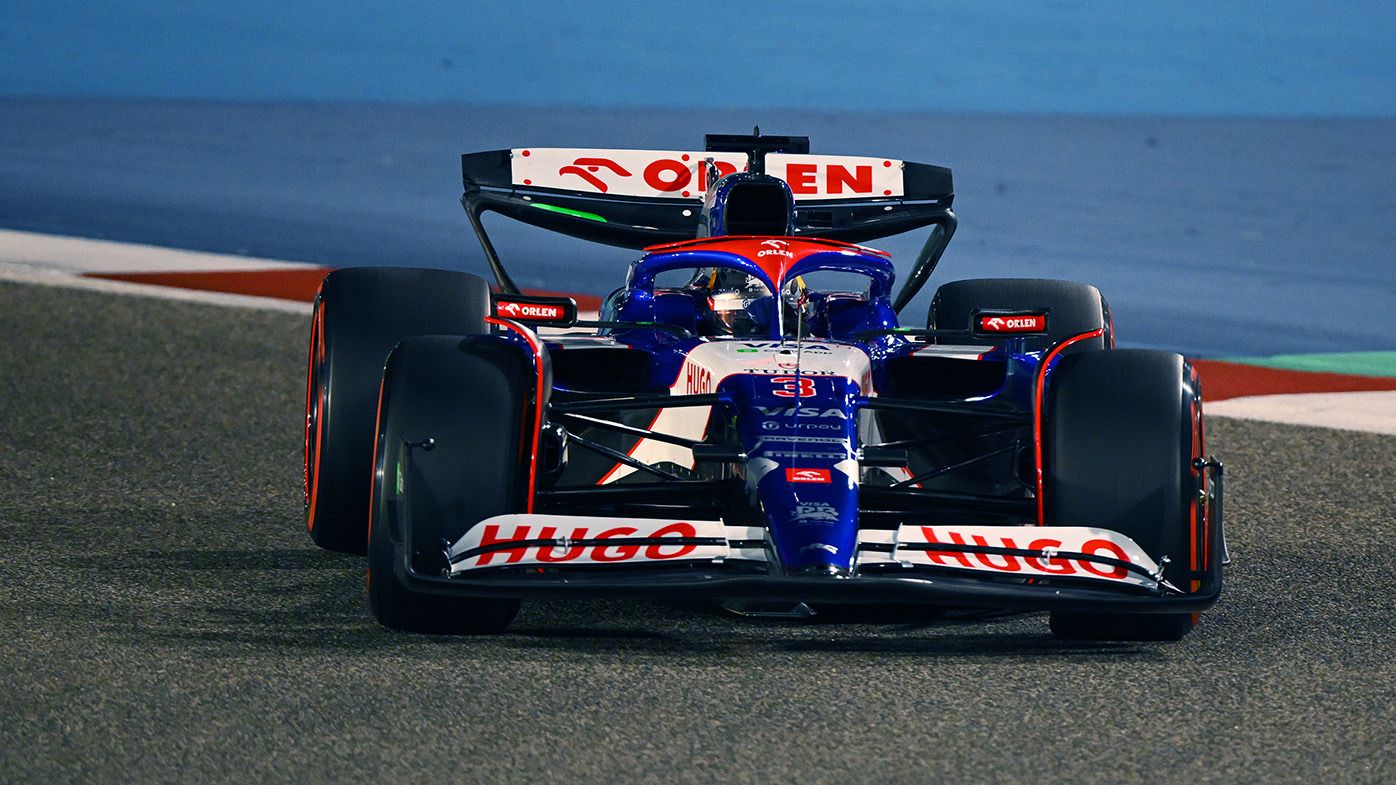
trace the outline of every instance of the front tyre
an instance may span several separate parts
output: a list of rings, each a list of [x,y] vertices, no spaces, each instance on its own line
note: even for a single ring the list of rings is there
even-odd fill
[[[490,306],[489,286],[478,276],[446,270],[374,267],[334,270],[322,282],[313,311],[307,378],[304,468],[304,499],[307,529],[316,545],[330,550],[360,554],[365,553],[376,400],[387,353],[406,336],[430,334],[465,335],[483,333]]]
[[[491,337],[420,336],[404,340],[390,356],[383,380],[376,445],[369,539],[368,599],[373,616],[387,627],[411,632],[437,634],[479,634],[499,632],[508,626],[520,608],[518,599],[478,598],[434,594],[406,585],[397,572],[404,559],[418,575],[439,576],[449,567],[443,550],[480,521],[493,516],[526,511],[539,387],[533,361],[518,346]]]
[[[1208,568],[1210,558],[1197,531],[1202,478],[1194,463],[1203,453],[1200,385],[1189,363],[1181,355],[1153,350],[1120,350],[1066,355],[1049,375],[1044,440],[1044,511],[1046,525],[1095,526],[1128,535],[1157,562],[1169,557],[1163,579],[1187,592],[1197,572]],[[1169,641],[1181,639],[1197,622],[1194,614],[1106,614],[1052,612],[1051,631],[1060,638],[1079,640]]]

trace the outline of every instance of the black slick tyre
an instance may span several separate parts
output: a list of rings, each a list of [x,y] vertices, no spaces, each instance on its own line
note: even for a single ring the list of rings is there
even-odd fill
[[[420,336],[404,340],[393,352],[384,375],[378,428],[369,541],[368,597],[371,610],[377,621],[392,629],[431,634],[480,634],[502,631],[520,608],[518,599],[480,598],[431,593],[406,584],[399,573],[404,557],[417,575],[438,576],[448,567],[444,549],[477,523],[492,516],[525,511],[529,489],[530,458],[536,422],[538,383],[533,361],[516,346],[486,337]]]
[[[1044,512],[1047,525],[1100,527],[1129,536],[1157,562],[1169,557],[1163,579],[1186,591],[1190,584],[1190,573],[1203,567],[1208,557],[1196,538],[1197,506],[1201,480],[1193,463],[1203,452],[1199,385],[1195,374],[1183,356],[1154,350],[1120,350],[1067,355],[1049,375],[1044,434]],[[1181,639],[1194,625],[1197,617],[1188,613],[1112,614],[1052,612],[1049,626],[1057,637],[1076,640],[1159,641]]]
[[[367,267],[335,270],[323,280],[314,305],[308,361],[304,464],[304,501],[307,529],[315,544],[330,550],[361,554],[365,552],[376,399],[385,360],[395,345],[406,336],[425,334],[467,335],[484,332],[490,305],[488,284],[477,276],[447,270]]]
[[[950,282],[940,286],[933,298],[928,314],[928,327],[932,329],[964,329],[969,327],[972,315],[978,310],[1012,311],[1048,311],[1048,336],[1027,338],[1028,351],[1038,351],[1075,335],[1103,328],[1103,335],[1073,344],[1067,352],[1113,347],[1113,324],[1108,304],[1096,287],[1078,282],[1044,279],[969,279]]]

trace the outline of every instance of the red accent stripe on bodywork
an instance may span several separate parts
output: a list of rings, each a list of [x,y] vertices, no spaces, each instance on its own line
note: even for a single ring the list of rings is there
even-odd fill
[[[543,346],[537,335],[523,325],[511,320],[494,317],[485,317],[485,323],[506,328],[521,336],[533,351],[536,375],[535,398],[535,418],[533,424],[528,474],[529,478],[526,502],[524,512],[531,514],[534,510],[534,499],[536,492],[537,469],[543,416],[545,375],[544,371]]]
[[[1038,368],[1034,396],[1034,444],[1036,485],[1037,519],[1038,525],[1045,525],[1043,445],[1042,433],[1045,378],[1051,363],[1063,350],[1080,341],[1102,336],[1104,332],[1103,327],[1072,336],[1053,347],[1043,358]]]

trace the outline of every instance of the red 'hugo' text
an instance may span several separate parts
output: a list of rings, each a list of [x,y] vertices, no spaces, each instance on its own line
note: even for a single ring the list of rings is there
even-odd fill
[[[1128,575],[1126,568],[1083,559],[1070,559],[1057,556],[1045,557],[1020,557],[1012,555],[928,550],[926,554],[929,560],[937,565],[978,569],[985,568],[1002,572],[1035,572],[1066,576],[1086,573],[1103,578],[1122,579]],[[939,538],[933,527],[919,527],[929,545],[941,544],[968,545],[1038,551],[1059,549],[1063,542],[1053,538],[1037,538],[1021,546],[1010,536],[997,537],[995,543],[980,535],[971,535],[969,543],[959,532],[947,531],[948,542]],[[1125,562],[1132,562],[1128,554],[1117,544],[1105,539],[1089,539],[1081,545],[1081,553],[1093,556],[1103,556]]]
[[[704,394],[712,392],[713,383],[712,372],[708,369],[690,362],[686,366],[685,379],[686,383],[685,390],[687,394]]]
[[[611,544],[599,543],[583,545],[569,544],[576,541],[622,539],[634,537],[638,532],[634,527],[619,526],[592,535],[587,527],[575,527],[566,537],[567,545],[524,545],[485,552],[478,556],[474,566],[478,567],[493,564],[512,564],[521,562],[530,554],[537,563],[562,563],[580,560],[588,562],[622,562],[640,558],[653,561],[679,559],[691,553],[698,547],[693,544]],[[483,530],[480,542],[481,547],[533,540],[559,540],[558,527],[541,525],[536,531],[530,525],[517,525],[509,536],[502,536],[499,524],[487,524]],[[647,535],[646,539],[665,538],[695,538],[698,534],[693,524],[681,521],[669,524]]]

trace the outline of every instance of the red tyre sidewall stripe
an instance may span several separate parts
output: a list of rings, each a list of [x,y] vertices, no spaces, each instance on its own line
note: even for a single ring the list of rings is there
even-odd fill
[[[536,374],[535,397],[535,419],[533,424],[528,472],[528,487],[525,508],[526,513],[533,513],[536,488],[537,470],[544,403],[543,389],[545,382],[543,351],[543,345],[535,333],[521,324],[511,320],[494,317],[486,317],[485,321],[490,324],[507,328],[522,337],[532,350]]]
[[[323,367],[326,354],[324,305],[317,297],[318,306],[312,329],[315,340],[313,345],[312,368],[319,368],[321,372],[316,374],[315,394],[318,399],[318,413],[316,418],[314,439],[315,449],[314,464],[311,468],[308,454],[306,460],[308,481],[307,488],[309,507],[307,518],[307,529],[313,532],[317,504],[321,457],[323,453],[323,437],[325,416],[324,397],[322,393],[325,383],[323,376]],[[310,399],[308,394],[306,406],[310,406]],[[308,426],[306,446],[309,447]]]
[[[1081,341],[1103,336],[1104,327],[1073,335],[1055,346],[1044,356],[1038,368],[1034,396],[1034,447],[1036,484],[1037,522],[1040,527],[1045,524],[1043,443],[1042,429],[1044,417],[1045,379],[1052,362],[1061,352],[1072,345]]]
[[[317,306],[312,318],[311,333],[307,352],[306,395],[303,441],[303,501],[308,510],[311,497],[311,415],[313,408],[313,402],[315,375],[315,362],[319,315]]]

